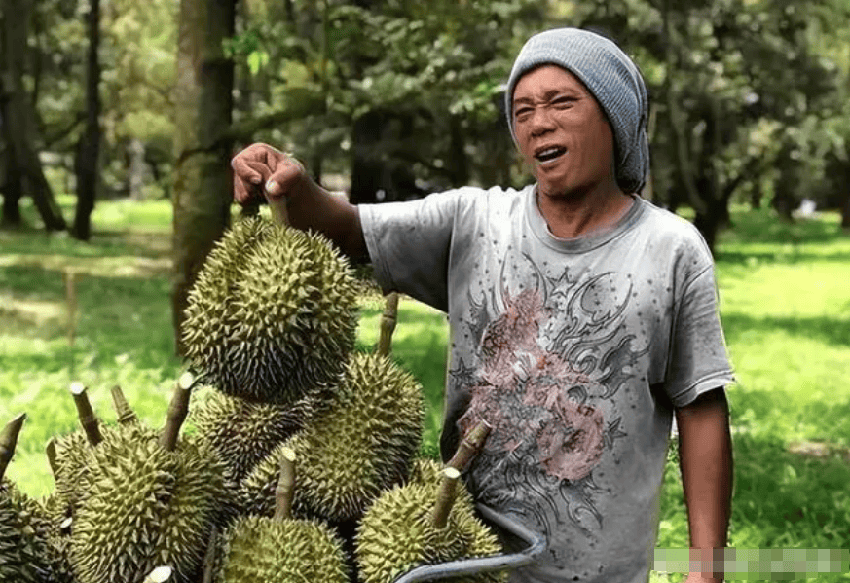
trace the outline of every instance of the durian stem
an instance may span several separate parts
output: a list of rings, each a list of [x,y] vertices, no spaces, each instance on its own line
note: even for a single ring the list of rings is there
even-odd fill
[[[164,583],[170,579],[173,571],[172,567],[168,566],[159,566],[152,570],[143,581],[143,583]]]
[[[456,453],[446,465],[455,468],[459,471],[463,471],[465,467],[481,450],[492,428],[485,420],[481,420],[470,430],[465,435]]]
[[[212,583],[213,581],[217,545],[218,533],[216,526],[214,524],[211,529],[209,538],[203,561],[203,570],[202,583]]]
[[[66,517],[59,525],[59,532],[63,535],[70,535],[73,522],[73,517]]]
[[[20,432],[23,422],[27,414],[22,414],[7,423],[0,435],[0,481],[2,481],[9,463],[14,455],[18,440],[18,436]]]
[[[273,220],[276,224],[281,227],[289,226],[287,206],[288,201],[287,197],[283,197],[276,199],[267,198]]]
[[[443,475],[437,495],[437,499],[430,515],[430,523],[433,527],[441,529],[446,527],[448,523],[448,518],[451,511],[457,495],[457,488],[460,477],[460,473],[456,468],[448,467],[443,470]]]
[[[398,292],[392,292],[387,296],[385,309],[382,316],[381,325],[380,338],[377,350],[378,354],[386,356],[390,355],[392,337],[397,321],[397,316],[399,297]]]
[[[87,436],[90,445],[95,446],[103,440],[99,429],[98,421],[94,414],[90,400],[87,393],[87,387],[78,381],[70,384],[70,391],[74,399],[80,422]]]
[[[296,456],[294,451],[287,447],[281,449],[280,462],[280,471],[275,493],[276,505],[276,510],[274,518],[277,521],[283,521],[291,517],[291,510],[294,497],[294,491],[296,478],[295,469],[295,460]]]
[[[112,387],[111,391],[113,402],[118,418],[118,422],[121,424],[129,424],[137,421],[137,416],[131,408],[119,384]]]
[[[45,450],[54,478],[56,477],[58,469],[57,461],[56,446],[56,441],[55,437],[51,437],[47,443]]]
[[[193,376],[187,372],[179,378],[174,391],[167,411],[166,422],[159,442],[161,447],[167,451],[172,451],[175,449],[181,427],[188,414],[191,391],[194,381]]]

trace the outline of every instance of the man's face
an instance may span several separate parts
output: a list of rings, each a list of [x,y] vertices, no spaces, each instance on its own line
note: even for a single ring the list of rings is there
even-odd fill
[[[607,118],[595,98],[572,73],[556,65],[543,65],[525,74],[515,86],[512,113],[515,133],[520,150],[534,170],[540,194],[556,197],[578,197],[601,188],[616,187],[613,168],[613,137]]]

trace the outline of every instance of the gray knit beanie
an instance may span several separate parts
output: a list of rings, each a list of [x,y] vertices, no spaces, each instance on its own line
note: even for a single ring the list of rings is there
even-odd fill
[[[648,171],[647,104],[647,93],[644,81],[636,65],[610,40],[589,31],[572,28],[558,28],[538,33],[527,41],[514,63],[508,82],[505,96],[507,120],[513,137],[516,142],[512,116],[513,93],[517,83],[522,76],[535,67],[546,64],[559,65],[574,74],[595,97],[607,116],[615,140],[615,170],[617,183],[625,193],[639,193],[645,184]]]

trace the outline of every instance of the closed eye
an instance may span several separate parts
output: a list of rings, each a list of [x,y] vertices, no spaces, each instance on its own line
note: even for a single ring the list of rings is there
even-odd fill
[[[566,108],[572,106],[577,99],[572,96],[559,96],[550,101],[551,105],[561,109]]]
[[[533,111],[533,107],[521,107],[516,109],[514,113],[514,118],[518,120],[529,115]]]

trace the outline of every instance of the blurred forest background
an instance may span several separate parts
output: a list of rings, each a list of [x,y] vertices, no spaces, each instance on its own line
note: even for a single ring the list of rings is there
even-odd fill
[[[650,88],[651,180],[643,195],[693,221],[716,253],[724,330],[738,381],[729,391],[737,468],[730,545],[740,548],[850,548],[850,271],[850,3],[846,0],[494,0],[241,0],[0,0],[0,422],[26,411],[27,420],[8,476],[33,495],[45,495],[55,487],[43,448],[50,436],[69,433],[80,424],[66,387],[74,380],[90,386],[96,413],[110,419],[109,387],[119,383],[142,420],[160,425],[175,380],[183,368],[177,333],[187,293],[211,246],[242,211],[232,203],[229,159],[244,145],[263,140],[298,156],[324,185],[362,203],[398,200],[465,184],[522,186],[530,179],[511,142],[501,110],[502,88],[514,56],[531,33],[563,25],[587,27],[612,37],[639,64]],[[423,383],[428,408],[422,453],[434,456],[440,427],[447,335],[444,315],[404,298],[392,354]],[[687,547],[687,530],[674,445],[665,476],[658,547]],[[364,293],[358,346],[367,350],[377,339],[382,300]],[[847,563],[814,576],[821,581],[850,581]],[[680,576],[654,572],[653,581],[680,581]]]
[[[842,227],[850,229],[850,5],[844,0],[623,0],[588,1],[340,0],[148,0],[0,0],[0,183],[3,228],[37,227],[87,240],[93,235],[92,212],[99,199],[169,199],[173,205],[173,268],[172,311],[178,328],[187,292],[209,248],[228,225],[231,204],[229,159],[243,145],[262,139],[296,154],[326,186],[347,191],[354,202],[404,199],[463,184],[518,186],[529,180],[507,133],[501,110],[501,89],[514,56],[529,35],[543,28],[566,25],[588,27],[611,37],[633,56],[647,79],[650,95],[651,180],[644,196],[675,211],[685,206],[712,248],[729,219],[730,204],[743,201],[755,208],[768,205],[788,221],[804,199],[842,212]],[[41,221],[25,226],[19,204],[31,198]],[[73,212],[62,212],[56,194],[76,195]]]

